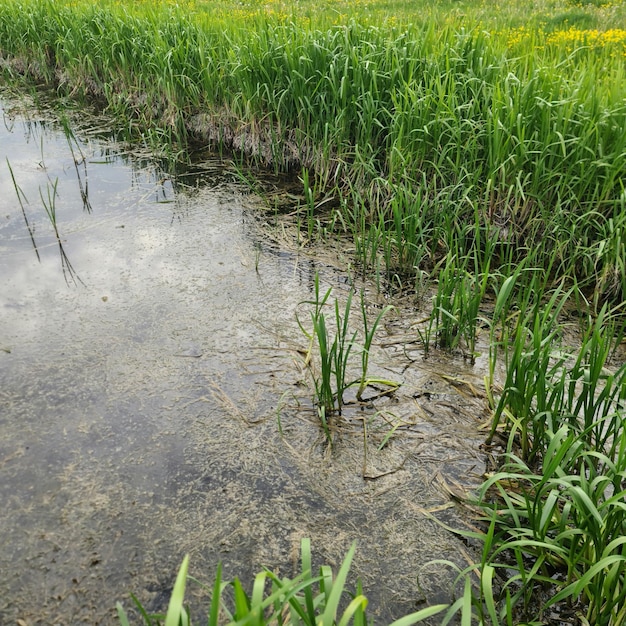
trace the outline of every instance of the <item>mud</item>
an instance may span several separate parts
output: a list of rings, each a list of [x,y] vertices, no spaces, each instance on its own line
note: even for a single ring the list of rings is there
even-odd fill
[[[478,425],[486,419],[480,365],[471,367],[458,357],[424,359],[410,325],[423,314],[407,303],[386,318],[371,356],[372,373],[403,383],[396,393],[361,404],[350,404],[333,426],[334,447],[329,447],[315,417],[311,386],[299,352],[307,346],[294,315],[312,295],[315,271],[340,300],[348,295],[348,276],[333,252],[323,262],[278,241],[259,220],[259,200],[238,184],[228,167],[206,157],[173,175],[156,161],[103,137],[101,122],[73,120],[74,138],[64,135],[53,111],[36,113],[3,97],[4,125],[0,127],[0,515],[0,624],[115,624],[115,601],[128,605],[132,590],[150,611],[164,609],[182,556],[191,554],[191,574],[210,585],[218,562],[224,563],[224,575],[248,581],[264,565],[288,576],[296,572],[300,538],[310,536],[316,562],[338,565],[353,541],[358,543],[352,578],[361,577],[373,614],[381,624],[431,602],[448,600],[452,571],[426,565],[431,559],[449,559],[463,566],[473,559],[471,546],[432,520],[432,515],[461,527],[469,515],[452,502],[479,482],[484,466]],[[192,584],[187,598],[200,615],[205,590]],[[373,288],[364,283],[372,312],[382,305]],[[53,199],[58,237],[43,205]],[[24,196],[22,211],[6,159]]]

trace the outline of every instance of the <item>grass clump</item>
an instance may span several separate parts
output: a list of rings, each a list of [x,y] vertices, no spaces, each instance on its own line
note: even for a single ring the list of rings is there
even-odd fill
[[[498,623],[516,623],[530,619],[550,620],[549,615],[562,615],[565,621],[576,615],[582,623],[608,625],[623,623],[626,592],[626,571],[624,499],[626,495],[624,484],[623,428],[616,446],[623,452],[614,458],[589,448],[585,433],[577,435],[564,425],[557,432],[547,431],[544,437],[546,445],[540,469],[536,469],[512,452],[508,452],[504,466],[484,484],[480,491],[481,507],[488,513],[489,531],[481,539],[486,543],[480,570],[492,569],[495,577]],[[606,417],[592,424],[596,428],[604,428],[614,418]]]
[[[333,301],[334,325],[328,325],[325,309],[332,292],[332,288],[321,294],[318,274],[316,272],[314,287],[314,300],[299,303],[313,306],[310,312],[312,328],[309,332],[298,317],[298,325],[309,341],[304,362],[313,379],[318,414],[327,440],[332,443],[332,435],[329,421],[332,416],[341,414],[344,404],[344,394],[349,388],[358,386],[355,399],[360,402],[367,387],[373,384],[384,385],[394,390],[398,385],[392,381],[368,377],[370,351],[377,328],[383,317],[392,308],[388,306],[381,310],[373,321],[368,317],[363,292],[360,299],[362,344],[358,344],[359,332],[350,330],[350,318],[352,307],[352,290],[348,295],[342,314],[338,300]],[[360,375],[350,380],[350,354],[354,350],[360,353]]]
[[[347,586],[348,575],[355,550],[354,544],[350,549],[335,576],[330,566],[322,565],[318,575],[313,574],[310,543],[307,538],[301,541],[301,573],[294,578],[281,578],[267,569],[256,576],[250,593],[246,592],[241,582],[236,578],[229,582],[221,581],[221,566],[218,567],[208,614],[208,626],[223,624],[230,626],[262,626],[268,624],[277,624],[281,626],[347,626],[351,623],[355,626],[366,626],[370,621],[366,612],[368,602],[358,583],[354,593]],[[166,615],[148,613],[137,599],[133,597],[145,626],[190,626],[192,622],[188,610],[182,605],[187,577],[188,557],[185,558],[179,572]],[[410,626],[444,610],[446,605],[435,605],[397,620],[390,626]],[[130,622],[124,608],[118,602],[117,608],[121,626],[129,626]]]
[[[515,429],[522,457],[530,463],[540,463],[548,444],[547,437],[565,425],[571,433],[581,435],[588,448],[615,460],[624,427],[623,421],[626,395],[626,364],[611,369],[610,358],[621,333],[617,332],[605,306],[583,335],[582,344],[576,354],[570,356],[565,350],[558,351],[559,339],[558,316],[568,298],[568,293],[557,290],[546,304],[534,303],[528,312],[519,314],[511,335],[505,331],[504,341],[511,344],[511,348],[504,351],[506,377],[503,390],[495,409],[489,441],[501,424],[508,430]]]
[[[522,268],[504,283],[496,301],[492,331],[492,368],[499,352],[505,360],[505,381],[494,406],[494,418],[488,442],[499,432],[508,441],[502,464],[483,484],[474,503],[483,512],[488,531],[468,534],[484,544],[480,563],[459,574],[460,578],[471,575],[475,567],[481,573],[482,587],[468,591],[472,613],[479,618],[488,614],[492,624],[576,619],[585,624],[611,625],[623,623],[626,576],[626,553],[624,547],[626,513],[624,484],[626,432],[624,418],[626,394],[626,364],[612,364],[612,357],[623,333],[606,305],[583,327],[580,347],[568,351],[562,332],[561,314],[572,292],[559,287],[544,298],[536,272],[530,271],[529,288],[516,294],[512,284],[529,273]],[[490,588],[487,594],[484,587],[487,572]]]

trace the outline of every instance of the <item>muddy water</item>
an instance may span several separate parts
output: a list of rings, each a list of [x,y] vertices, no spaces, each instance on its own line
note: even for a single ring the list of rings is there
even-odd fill
[[[175,177],[159,168],[157,161],[137,156],[73,119],[73,137],[64,132],[52,113],[27,113],[6,97],[0,101],[4,122],[0,129],[0,624],[116,624],[114,605],[132,590],[151,611],[164,608],[180,561],[189,552],[193,576],[210,583],[220,560],[227,576],[247,580],[265,564],[284,575],[295,574],[300,538],[311,537],[316,562],[337,565],[353,541],[358,541],[353,574],[361,577],[374,616],[382,623],[432,601],[446,600],[450,573],[440,566],[421,569],[431,559],[448,558],[463,566],[471,556],[471,548],[430,519],[428,510],[453,523],[460,522],[446,492],[476,484],[482,471],[477,429],[485,410],[477,373],[460,359],[424,361],[410,326],[421,314],[409,308],[389,316],[372,353],[373,373],[403,383],[397,393],[348,410],[334,428],[335,447],[327,447],[312,410],[310,385],[298,350],[308,345],[294,320],[299,302],[311,298],[315,270],[340,299],[347,295],[347,273],[337,264],[319,263],[287,246],[281,247],[258,219],[257,200],[235,184],[223,165],[201,160]],[[189,603],[202,608],[202,589],[191,586]],[[372,294],[372,314],[380,304]]]

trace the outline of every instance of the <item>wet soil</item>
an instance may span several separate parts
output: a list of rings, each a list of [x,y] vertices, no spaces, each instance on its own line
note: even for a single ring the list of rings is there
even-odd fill
[[[287,576],[296,573],[300,538],[310,536],[316,562],[338,565],[353,541],[358,542],[352,577],[360,576],[376,622],[389,621],[429,602],[448,600],[453,571],[426,564],[433,559],[449,559],[462,567],[473,559],[471,546],[432,519],[433,515],[460,528],[470,517],[453,500],[480,482],[484,467],[479,426],[486,418],[481,369],[453,356],[424,359],[412,324],[424,315],[411,303],[401,304],[385,318],[372,351],[370,373],[402,383],[394,394],[350,405],[333,425],[334,446],[328,446],[314,411],[311,384],[301,355],[308,344],[295,319],[313,292],[315,272],[342,302],[349,292],[350,277],[336,250],[315,257],[279,240],[259,218],[260,199],[238,184],[228,166],[206,157],[172,175],[153,158],[103,137],[102,124],[73,119],[73,136],[63,132],[54,112],[36,112],[4,96],[0,137],[0,530],[0,624],[114,624],[116,600],[129,607],[132,590],[150,611],[164,609],[182,556],[191,554],[191,575],[210,584],[219,560],[226,576],[248,581],[265,565]],[[358,284],[367,290],[369,310],[375,315],[384,302],[371,285]],[[189,603],[200,611],[205,590],[192,584]]]

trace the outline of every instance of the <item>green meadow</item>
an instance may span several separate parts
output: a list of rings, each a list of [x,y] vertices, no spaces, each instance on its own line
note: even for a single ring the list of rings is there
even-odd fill
[[[97,103],[131,134],[182,147],[210,144],[237,159],[301,180],[301,244],[338,237],[354,248],[353,267],[378,281],[380,289],[413,294],[430,316],[418,332],[425,351],[446,350],[474,360],[478,326],[489,329],[490,345],[486,389],[493,417],[486,439],[506,441],[500,464],[471,503],[484,523],[471,537],[482,545],[482,559],[459,575],[456,600],[407,617],[399,626],[426,619],[433,623],[493,624],[548,623],[556,618],[582,624],[626,624],[626,431],[626,367],[623,361],[626,284],[626,3],[611,1],[388,2],[381,0],[274,2],[144,2],[5,0],[0,7],[0,63],[7,81],[53,86],[61,95]],[[287,581],[261,573],[250,596],[233,581],[235,606],[227,613],[218,583],[208,615],[211,625],[226,615],[232,624],[289,623],[366,624],[366,605],[358,591],[340,616],[339,601],[347,587],[350,553],[335,580],[326,568],[316,577],[310,570],[309,546],[303,545],[302,576]],[[337,335],[333,336],[317,308],[312,346],[334,345],[338,364],[352,347],[336,303]],[[329,359],[325,384],[316,387],[324,417],[342,407],[339,367]],[[166,625],[185,623],[184,576],[176,588]],[[575,315],[576,347],[567,349],[562,321]],[[502,365],[504,381],[494,374]]]

